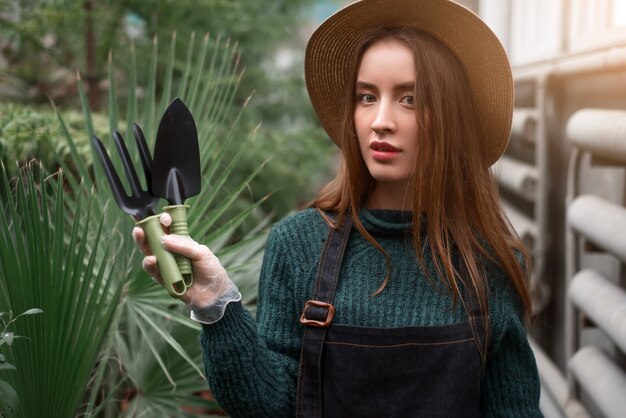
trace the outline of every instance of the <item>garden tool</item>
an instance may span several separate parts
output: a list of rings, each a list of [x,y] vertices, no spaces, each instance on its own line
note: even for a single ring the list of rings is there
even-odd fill
[[[137,225],[144,230],[149,245],[157,260],[159,270],[163,279],[163,285],[171,296],[179,298],[186,293],[186,287],[173,255],[162,247],[161,239],[164,234],[159,219],[159,215],[155,215],[153,211],[160,199],[151,192],[152,182],[152,163],[149,150],[142,132],[139,126],[134,124],[134,135],[142,164],[148,190],[143,191],[122,136],[116,130],[113,135],[131,190],[130,197],[126,192],[103,144],[96,136],[92,136],[92,142],[103,167],[115,200],[120,208],[135,219]]]
[[[200,191],[201,180],[200,157],[196,126],[192,114],[180,98],[176,98],[167,108],[160,121],[157,133],[152,168],[152,193],[156,196],[166,199],[169,205],[162,208],[172,216],[171,233],[179,235],[188,235],[187,212],[189,205],[184,204],[185,199],[197,195]],[[191,285],[193,280],[191,262],[182,256],[176,255],[178,266],[187,287]]]

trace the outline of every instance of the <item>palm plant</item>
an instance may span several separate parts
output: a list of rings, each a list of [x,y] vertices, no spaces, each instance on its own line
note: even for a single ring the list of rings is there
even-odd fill
[[[16,339],[24,338],[24,336],[17,335],[10,330],[10,326],[21,316],[37,314],[44,312],[40,309],[36,308],[32,308],[14,317],[12,312],[0,312],[0,346],[4,345],[11,346]],[[7,416],[12,415],[13,411],[17,409],[17,398],[14,388],[7,382],[0,379],[0,416]],[[15,370],[15,366],[7,361],[5,356],[0,353],[0,370]]]
[[[82,398],[82,388],[90,373],[93,361],[108,332],[108,324],[114,313],[121,289],[113,287],[104,277],[111,268],[103,262],[112,247],[103,245],[102,235],[104,231],[102,222],[94,222],[93,202],[86,201],[84,188],[79,189],[74,200],[74,227],[66,232],[66,202],[61,175],[56,182],[44,181],[42,172],[32,167],[26,169],[23,180],[19,179],[12,188],[3,169],[3,186],[7,200],[3,201],[0,227],[2,263],[2,305],[15,313],[34,303],[46,313],[37,318],[26,318],[15,325],[16,332],[29,337],[32,341],[6,351],[7,357],[17,370],[7,374],[7,381],[15,390],[19,404],[15,416],[41,416],[43,411],[36,404],[45,405],[49,411],[58,411],[59,416],[68,416]],[[57,396],[55,386],[65,386],[64,396]],[[48,193],[57,195],[52,203],[45,197]],[[30,402],[37,396],[37,403]]]
[[[12,188],[7,180],[1,195],[4,210],[0,224],[0,306],[17,313],[34,306],[45,310],[41,318],[28,318],[18,331],[32,341],[10,350],[7,356],[17,368],[7,380],[15,390],[20,403],[15,416],[195,416],[201,410],[213,409],[216,404],[196,395],[207,388],[202,376],[197,324],[188,320],[180,302],[173,300],[140,269],[140,255],[131,239],[132,222],[110,201],[110,191],[99,165],[91,165],[81,155],[61,113],[57,111],[58,120],[72,158],[60,158],[63,171],[54,184],[42,175],[35,177],[30,172]],[[244,300],[254,309],[257,271],[263,240],[264,223],[240,240],[233,241],[233,234],[244,220],[256,211],[261,202],[251,202],[242,210],[232,210],[261,168],[255,168],[243,182],[228,193],[222,188],[246,149],[245,142],[252,139],[254,132],[243,142],[234,137],[232,129],[243,109],[233,117],[231,104],[241,73],[237,68],[236,45],[206,36],[199,46],[192,35],[188,43],[186,62],[180,65],[175,61],[176,38],[174,34],[166,54],[164,73],[157,83],[157,69],[160,56],[155,38],[148,69],[139,73],[134,58],[130,62],[126,87],[118,88],[118,79],[123,76],[114,70],[111,55],[109,59],[109,131],[120,130],[130,137],[133,123],[140,123],[149,143],[153,141],[158,115],[174,97],[181,97],[194,114],[198,128],[203,174],[202,193],[190,200],[189,224],[191,236],[208,245],[216,252],[244,294]],[[94,134],[92,117],[80,79],[78,83],[88,137]],[[138,80],[138,74],[147,74],[147,80]],[[124,102],[122,110],[116,104]]]

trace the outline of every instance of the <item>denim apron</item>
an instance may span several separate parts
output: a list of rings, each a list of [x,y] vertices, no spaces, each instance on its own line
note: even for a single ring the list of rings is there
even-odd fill
[[[305,327],[302,343],[300,367],[297,388],[296,416],[300,418],[359,417],[421,417],[472,418],[481,416],[480,397],[482,362],[476,338],[484,334],[484,325],[475,293],[469,291],[465,307],[469,321],[452,325],[384,328],[372,328],[332,324],[334,309],[333,303],[340,269],[352,223],[350,219],[346,219],[337,229],[331,229],[325,243],[317,273],[314,298],[306,302],[300,321]],[[468,275],[464,263],[459,263],[464,281]]]

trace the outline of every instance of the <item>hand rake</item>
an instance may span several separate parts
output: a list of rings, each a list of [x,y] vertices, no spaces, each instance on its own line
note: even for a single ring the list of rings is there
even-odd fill
[[[130,188],[131,194],[127,195],[123,185],[102,142],[96,136],[92,136],[92,142],[103,167],[117,205],[126,213],[132,216],[138,225],[144,230],[150,247],[157,259],[159,270],[163,279],[165,288],[171,296],[178,298],[185,294],[186,286],[173,255],[164,249],[161,244],[161,239],[164,234],[159,219],[159,215],[155,215],[153,211],[160,199],[152,193],[152,159],[141,128],[135,123],[133,133],[140,157],[146,181],[147,190],[143,190],[122,136],[116,130],[113,135]]]

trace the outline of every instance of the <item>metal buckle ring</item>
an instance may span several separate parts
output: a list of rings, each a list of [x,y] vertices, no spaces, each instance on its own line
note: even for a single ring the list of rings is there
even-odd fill
[[[301,324],[315,327],[324,328],[328,327],[331,323],[334,316],[335,310],[334,306],[328,303],[323,302],[315,300],[308,300],[305,304],[300,320]],[[326,308],[328,310],[327,313],[326,319],[323,321],[314,320],[306,318],[306,314],[307,308],[312,307]]]

